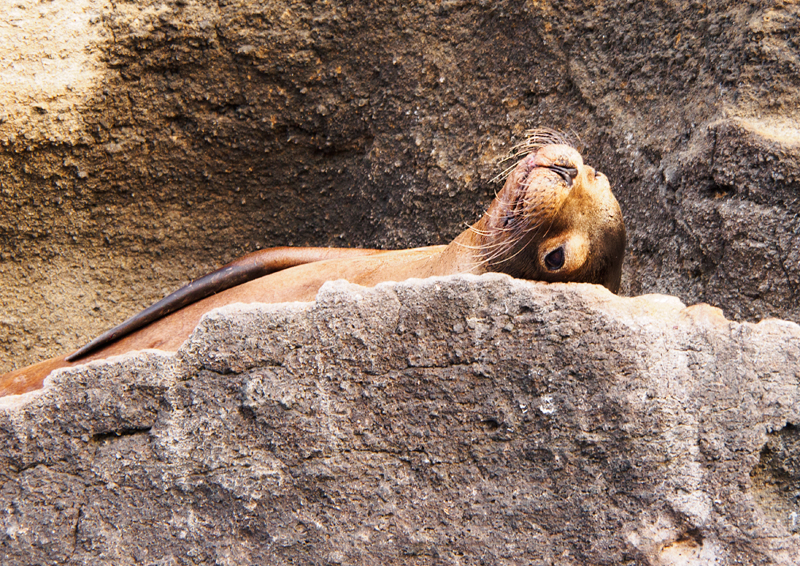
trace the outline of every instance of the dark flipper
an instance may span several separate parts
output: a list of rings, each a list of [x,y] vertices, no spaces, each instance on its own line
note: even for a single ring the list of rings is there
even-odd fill
[[[266,275],[291,267],[312,262],[369,255],[381,250],[338,248],[299,248],[279,247],[256,251],[240,258],[207,275],[199,278],[93,340],[67,357],[66,361],[73,362],[127,335],[188,305],[225,290]]]

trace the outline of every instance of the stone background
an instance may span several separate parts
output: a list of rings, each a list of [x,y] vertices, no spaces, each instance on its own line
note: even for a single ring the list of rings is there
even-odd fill
[[[0,372],[70,350],[190,280],[246,252],[271,245],[332,245],[391,248],[445,243],[478,217],[493,195],[498,164],[529,126],[550,126],[579,134],[586,160],[609,175],[626,219],[630,238],[623,293],[633,295],[657,291],[676,295],[688,304],[706,300],[734,319],[758,320],[769,315],[799,321],[800,155],[800,7],[791,2],[571,2],[470,0],[426,2],[301,1],[93,0],[14,0],[0,26],[0,320]]]

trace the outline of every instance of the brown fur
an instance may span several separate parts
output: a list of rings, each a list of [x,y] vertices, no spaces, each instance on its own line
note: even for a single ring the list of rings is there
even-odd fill
[[[54,369],[142,349],[176,350],[188,337],[203,315],[214,308],[233,303],[312,301],[323,282],[342,278],[368,287],[384,281],[458,273],[480,273],[496,271],[532,280],[589,282],[603,285],[614,292],[618,292],[625,241],[625,232],[620,210],[606,178],[584,164],[579,153],[560,139],[534,134],[525,149],[530,152],[511,171],[504,186],[483,217],[448,245],[395,251],[304,249],[299,253],[283,247],[262,252],[268,274],[224,290],[181,308],[71,363],[63,356],[11,372],[0,377],[0,396],[41,389],[44,378]]]

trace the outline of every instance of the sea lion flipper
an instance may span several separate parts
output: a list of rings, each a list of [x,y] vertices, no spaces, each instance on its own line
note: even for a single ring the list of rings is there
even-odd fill
[[[73,362],[127,335],[188,305],[225,290],[269,274],[298,265],[320,261],[362,256],[378,252],[380,250],[347,248],[299,248],[277,247],[256,251],[235,260],[215,271],[197,279],[96,338],[65,358],[67,362]]]

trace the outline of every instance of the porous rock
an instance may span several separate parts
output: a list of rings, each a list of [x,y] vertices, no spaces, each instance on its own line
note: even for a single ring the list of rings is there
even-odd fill
[[[630,238],[623,281],[624,294],[665,293],[718,306],[732,319],[756,321],[771,315],[800,322],[800,9],[797,2],[742,0],[601,3],[589,0],[433,0],[413,2],[258,0],[136,0],[15,0],[7,5],[0,31],[0,283],[0,373],[73,350],[194,278],[261,246],[306,245],[395,248],[446,243],[480,215],[499,187],[493,180],[527,128],[545,126],[578,133],[586,162],[606,173],[620,202]]]
[[[314,303],[230,306],[210,313],[176,355],[147,351],[55,373],[43,391],[2,400],[0,407],[0,558],[3,564],[631,564],[797,564],[800,558],[797,534],[800,429],[800,326],[777,319],[745,324],[726,320],[717,309],[703,305],[687,307],[671,296],[617,297],[596,286],[530,283],[498,275],[452,277],[383,284],[371,289],[340,282],[326,284]]]

